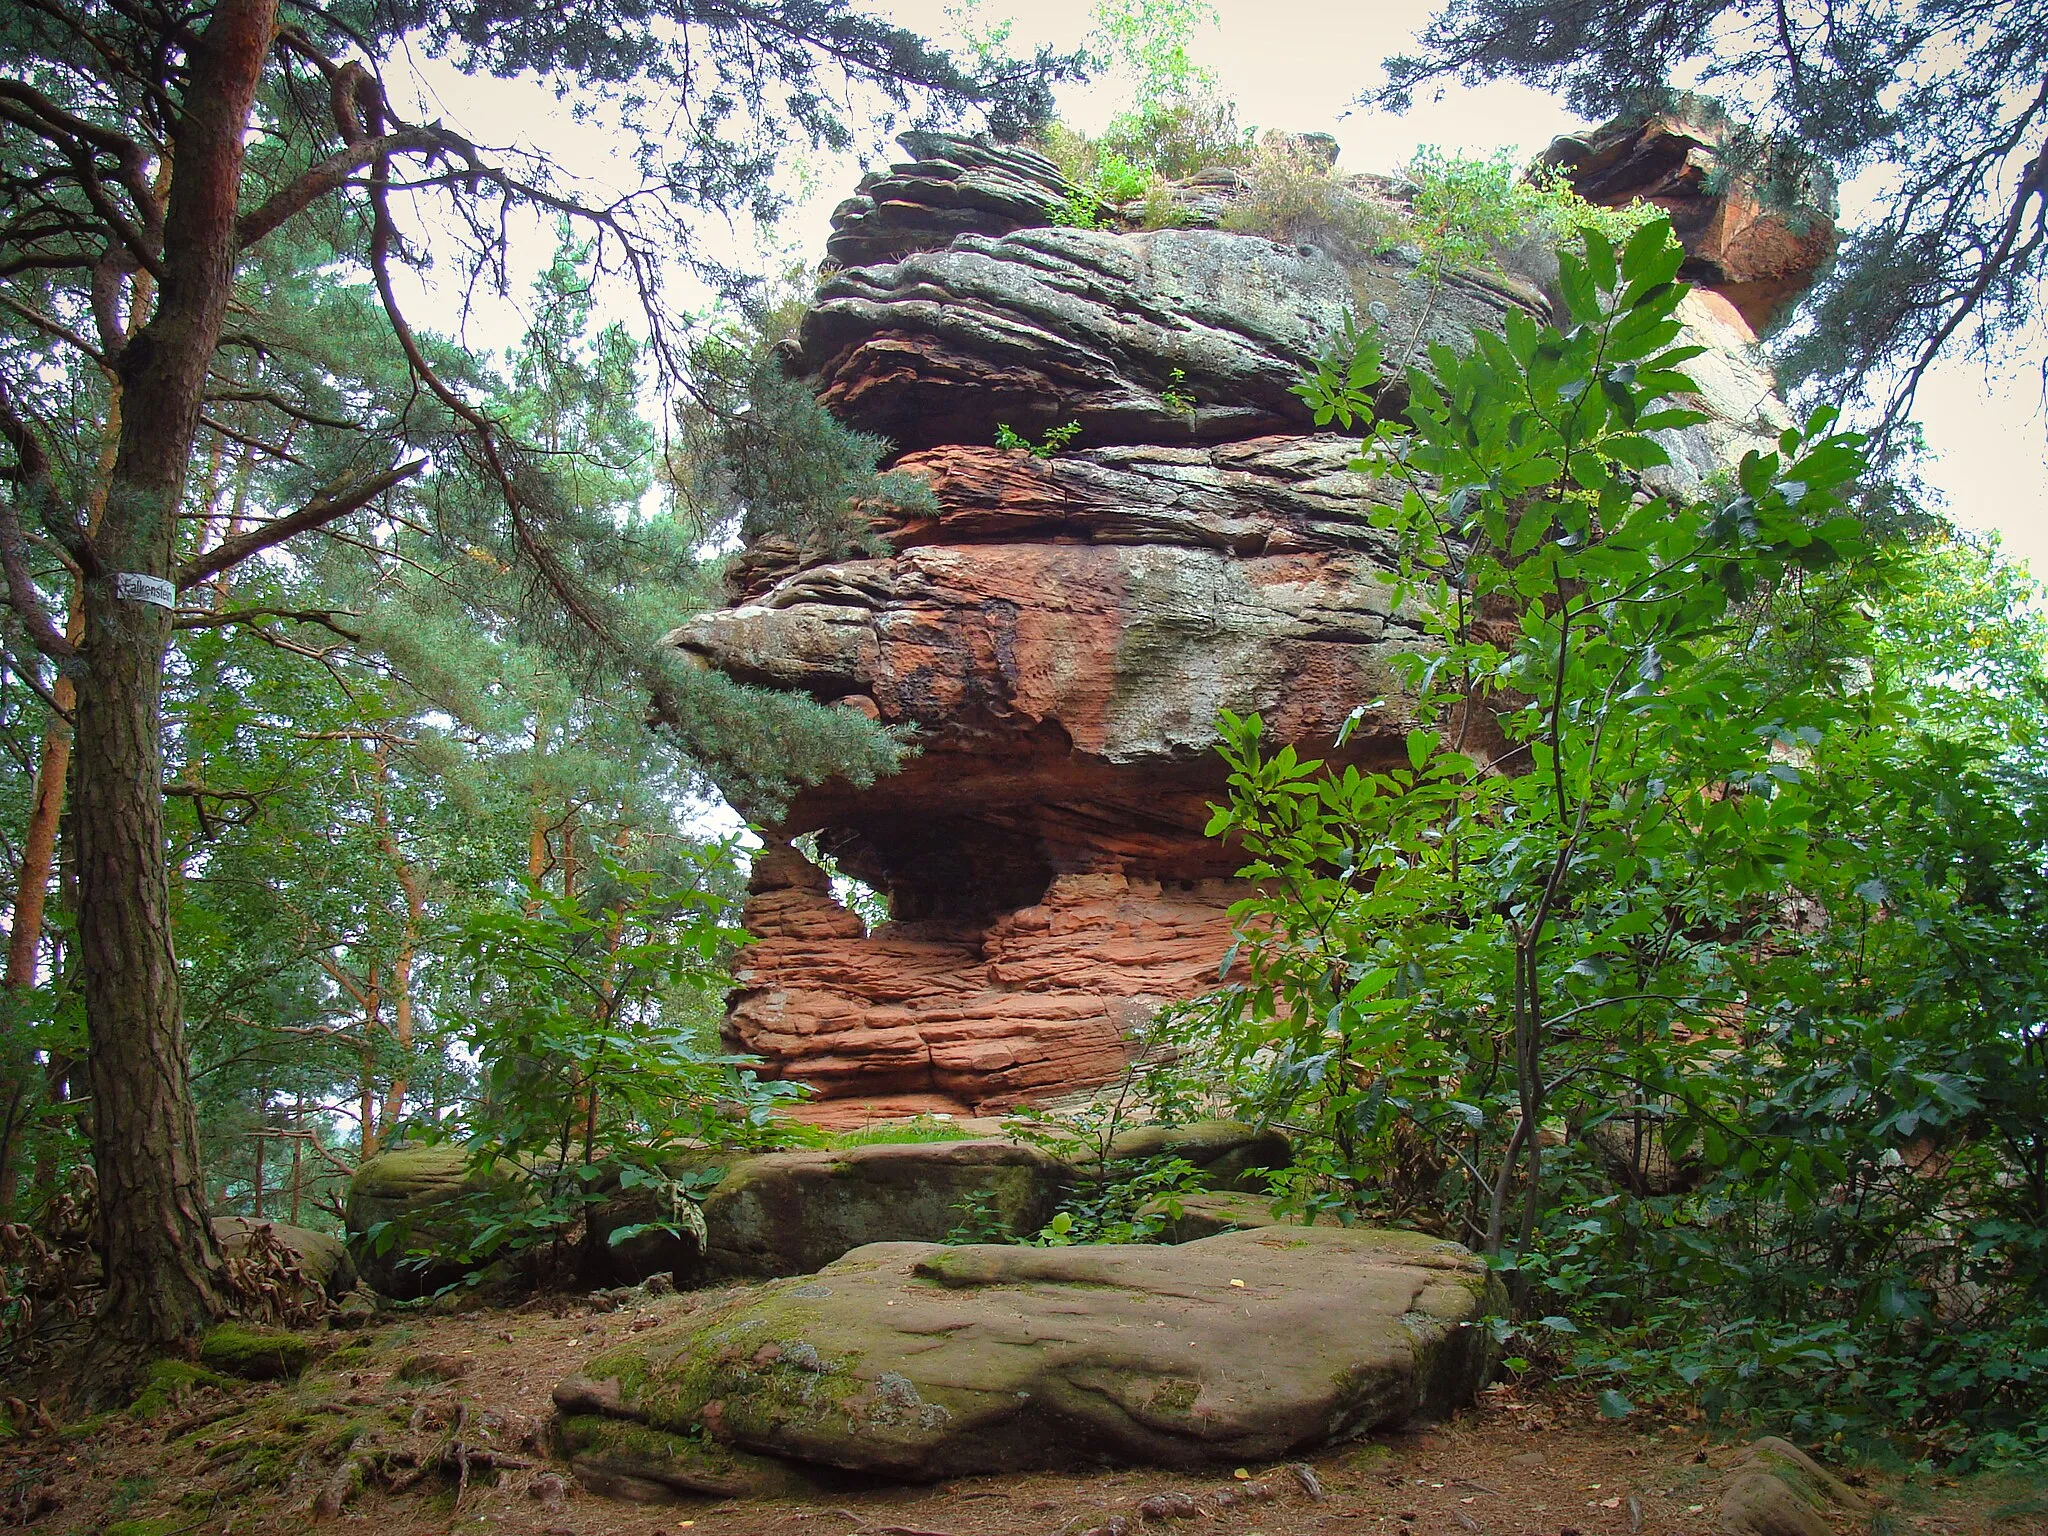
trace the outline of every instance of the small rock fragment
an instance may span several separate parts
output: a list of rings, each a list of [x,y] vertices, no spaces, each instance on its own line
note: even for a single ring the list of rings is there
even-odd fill
[[[1170,1491],[1149,1496],[1140,1502],[1138,1509],[1141,1517],[1147,1519],[1182,1519],[1191,1518],[1199,1512],[1193,1497],[1183,1491]]]

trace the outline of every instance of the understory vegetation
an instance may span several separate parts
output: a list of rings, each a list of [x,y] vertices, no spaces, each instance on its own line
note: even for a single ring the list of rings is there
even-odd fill
[[[1563,260],[1561,327],[1516,320],[1465,358],[1440,349],[1407,375],[1404,417],[1378,418],[1383,366],[1371,339],[1331,357],[1302,388],[1322,420],[1365,433],[1359,466],[1405,487],[1381,520],[1401,541],[1401,592],[1430,615],[1436,646],[1406,663],[1415,709],[1398,762],[1346,751],[1316,762],[1268,741],[1258,719],[1224,718],[1231,793],[1210,828],[1243,846],[1256,892],[1237,905],[1239,979],[1176,1014],[1174,1077],[1222,1084],[1236,1113],[1295,1135],[1299,1160],[1275,1185],[1283,1209],[1423,1228],[1491,1254],[1512,1283],[1511,1366],[1592,1376],[1629,1398],[1695,1400],[1713,1418],[1790,1424],[1813,1437],[1906,1437],[1923,1453],[2020,1462],[2048,1451],[2048,1040],[2038,928],[2048,896],[2047,617],[2037,591],[1993,556],[1948,537],[1877,541],[1849,507],[1866,464],[1860,438],[1820,410],[1699,498],[1656,491],[1665,433],[1704,419],[1662,401],[1685,392],[1676,245],[1656,222],[1616,249],[1596,231]]]
[[[1392,501],[1369,513],[1394,553],[1392,604],[1426,630],[1390,693],[1310,750],[1226,712],[1209,833],[1242,858],[1242,892],[1210,992],[1159,1010],[1128,1079],[1092,1108],[1007,1123],[1072,1173],[1017,1232],[993,1203],[962,1205],[953,1241],[1163,1242],[1207,1177],[1186,1157],[1128,1155],[1131,1123],[1231,1116],[1294,1147],[1258,1199],[1282,1219],[1400,1226],[1469,1245],[1504,1277],[1512,1310],[1494,1322],[1513,1377],[1588,1385],[1615,1417],[1657,1409],[1961,1468],[2048,1460],[2048,600],[2033,578],[1919,504],[1898,452],[1826,405],[1752,433],[1736,465],[1702,482],[1675,437],[1699,426],[1678,240],[1656,209],[1596,207],[1515,159],[1420,151],[1392,178],[1338,173],[1333,140],[1257,132],[1187,51],[1202,0],[1103,0],[1096,53],[1133,83],[1130,108],[1092,137],[1050,118],[1051,55],[974,75],[830,4],[809,47],[873,62],[858,90],[964,110],[1052,157],[1078,190],[1054,217],[1087,229],[1220,228],[1399,266],[1423,294],[1412,326],[1366,304],[1294,393]],[[600,278],[645,278],[656,242],[521,183],[561,223],[502,352],[409,328],[386,267],[432,257],[391,228],[392,156],[418,157],[433,192],[500,185],[439,129],[360,155],[340,65],[307,118],[296,73],[250,84],[250,119],[316,123],[248,175],[367,199],[316,227],[287,209],[220,289],[225,335],[194,358],[187,476],[120,559],[91,552],[102,520],[142,506],[115,474],[132,399],[115,355],[157,312],[159,259],[101,258],[142,226],[71,189],[19,232],[0,207],[1,830],[10,944],[0,1003],[0,1376],[48,1371],[128,1272],[99,1258],[116,1229],[162,1255],[149,1222],[111,1216],[95,1169],[152,1160],[106,1092],[117,1037],[162,1093],[153,1127],[190,1189],[161,1203],[186,1225],[184,1298],[125,1342],[174,1355],[229,1313],[297,1326],[325,1309],[247,1260],[221,1262],[208,1215],[345,1230],[351,1181],[382,1152],[431,1150],[461,1189],[430,1234],[384,1217],[353,1234],[429,1292],[598,1283],[613,1246],[651,1237],[709,1243],[703,1204],[733,1158],[763,1149],[952,1141],[969,1133],[937,1115],[831,1133],[795,1114],[808,1094],[727,1043],[727,1000],[746,980],[748,841],[808,789],[871,786],[920,745],[863,693],[749,685],[694,662],[673,627],[727,602],[753,572],[888,555],[887,524],[941,512],[927,480],[889,470],[894,444],[841,423],[786,366],[815,272],[752,285],[702,259],[706,312],[639,329],[604,319]],[[76,761],[90,615],[116,609],[151,645],[126,760]],[[712,210],[775,202],[768,149],[726,138],[716,102],[668,176]],[[1554,324],[1515,306],[1465,354],[1425,343],[1450,283],[1483,272],[1531,277],[1559,300]],[[101,53],[0,19],[6,72],[71,81],[38,145],[99,102]],[[163,897],[126,930],[158,992],[110,1036],[108,941],[85,917],[110,892]],[[25,208],[82,162],[146,201],[170,151],[80,149],[0,176]],[[155,61],[216,8],[80,8]],[[82,784],[131,786],[130,866],[91,862]],[[996,447],[1049,459],[1077,444],[1086,408],[1070,402],[995,430]],[[773,75],[814,144],[850,143],[792,41]],[[890,922],[888,899],[847,876],[816,833],[796,842],[870,934]],[[1211,385],[1172,367],[1157,399],[1193,441]],[[143,1360],[146,1414],[211,1373]],[[757,137],[783,133],[766,77],[748,76]],[[461,205],[502,280],[506,237]],[[14,91],[0,94],[0,144],[25,139]],[[720,32],[727,15],[682,3],[670,19]],[[321,22],[337,58],[355,45],[348,18]]]

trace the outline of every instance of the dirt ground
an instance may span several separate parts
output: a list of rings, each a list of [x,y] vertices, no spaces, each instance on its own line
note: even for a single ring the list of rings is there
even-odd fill
[[[963,1479],[929,1487],[840,1489],[806,1500],[632,1504],[597,1497],[576,1487],[547,1449],[551,1388],[598,1348],[706,1305],[724,1292],[641,1299],[602,1314],[571,1300],[458,1316],[415,1316],[332,1338],[333,1348],[293,1385],[179,1389],[151,1414],[121,1413],[0,1444],[0,1524],[73,1536],[266,1536],[319,1526],[401,1536],[891,1536],[1074,1536],[1099,1528],[1244,1536],[1713,1536],[1721,1477],[1742,1449],[1683,1422],[1602,1420],[1590,1398],[1496,1387],[1456,1421],[1377,1435],[1311,1458],[1308,1477],[1283,1464],[1186,1475],[1152,1470],[1105,1470]],[[1882,1509],[1841,1529],[1846,1536],[2048,1536],[2048,1474],[1955,1482],[1849,1470]],[[373,1443],[399,1449],[357,1488],[346,1472],[354,1450]],[[466,1484],[437,1458],[453,1437],[489,1449],[471,1464]],[[1141,1506],[1157,1495],[1187,1494],[1195,1508],[1179,1516]]]

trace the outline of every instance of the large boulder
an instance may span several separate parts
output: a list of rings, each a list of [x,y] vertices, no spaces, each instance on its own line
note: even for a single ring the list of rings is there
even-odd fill
[[[1501,329],[1509,315],[1550,316],[1555,255],[1531,244],[1508,271],[1429,273],[1413,249],[1372,250],[1305,231],[1300,242],[1211,227],[1140,230],[1046,226],[1064,192],[1036,159],[969,141],[925,139],[842,210],[829,271],[787,357],[841,420],[894,440],[892,469],[926,479],[937,509],[876,516],[863,550],[767,530],[734,561],[730,607],[688,618],[667,639],[684,659],[742,681],[841,705],[919,742],[900,772],[858,785],[838,778],[794,794],[754,875],[727,1030],[731,1043],[815,1090],[821,1117],[873,1105],[983,1115],[1114,1078],[1160,1009],[1212,988],[1231,945],[1240,850],[1207,835],[1211,807],[1229,793],[1215,725],[1220,710],[1260,714],[1270,743],[1361,768],[1401,765],[1417,711],[1396,663],[1432,644],[1422,614],[1395,601],[1398,559],[1372,515],[1401,485],[1351,471],[1356,441],[1319,430],[1295,389],[1352,318],[1397,366]],[[1738,305],[1791,292],[1800,264],[1757,267],[1762,248],[1716,236],[1691,265],[1711,283],[1680,307],[1703,423],[1660,435],[1673,461],[1644,475],[1653,487],[1690,495],[1790,424]],[[869,931],[790,842],[806,832],[848,873],[887,896],[892,920]],[[1181,206],[1207,223],[1259,205],[1257,166],[1198,178]],[[1582,185],[1624,202],[1676,140],[1625,172],[1588,144]],[[1071,421],[1080,434],[1052,455],[993,446],[999,425],[1033,437]],[[1723,202],[1712,177],[1684,181],[1681,227]],[[1478,710],[1458,734],[1482,762],[1503,745]]]
[[[1028,1247],[891,1243],[858,1249],[814,1275],[787,1279],[600,1356],[556,1391],[563,1409],[633,1422],[661,1434],[827,1468],[909,1481],[1114,1461],[1191,1467],[1283,1458],[1419,1415],[1442,1416],[1469,1402],[1490,1368],[1490,1334],[1482,1320],[1503,1301],[1485,1265],[1459,1246],[1406,1233],[1357,1229],[1292,1228],[1231,1232],[1181,1246]],[[612,1474],[637,1475],[614,1459]]]
[[[343,1241],[327,1233],[261,1218],[233,1216],[214,1218],[211,1222],[216,1242],[227,1260],[262,1262],[265,1250],[282,1251],[304,1277],[309,1290],[319,1294],[302,1298],[311,1301],[323,1296],[336,1301],[356,1288],[358,1272]]]
[[[1837,1532],[1864,1528],[1869,1514],[1869,1502],[1822,1467],[1799,1448],[1776,1436],[1765,1436],[1753,1442],[1731,1470],[1723,1488],[1719,1511],[1723,1536],[1837,1536]]]
[[[674,1222],[662,1195],[643,1186],[599,1207],[592,1217],[617,1279],[629,1282],[665,1270],[687,1285],[719,1278],[758,1278],[797,1275],[819,1269],[859,1246],[886,1241],[940,1242],[960,1226],[1024,1238],[1048,1222],[1070,1170],[1037,1148],[1006,1140],[965,1140],[741,1155],[725,1161],[725,1175],[703,1200],[701,1211],[708,1241],[701,1246],[686,1232],[646,1231],[612,1244],[610,1234],[629,1225]],[[698,1167],[714,1161],[718,1154],[698,1154],[691,1159]]]
[[[463,1147],[441,1143],[402,1147],[377,1154],[360,1165],[350,1181],[344,1209],[349,1251],[363,1279],[378,1291],[398,1299],[422,1296],[462,1278],[466,1268],[453,1258],[467,1228],[463,1201],[493,1188],[513,1199],[521,1198],[525,1177],[509,1165],[487,1174],[475,1168]]]

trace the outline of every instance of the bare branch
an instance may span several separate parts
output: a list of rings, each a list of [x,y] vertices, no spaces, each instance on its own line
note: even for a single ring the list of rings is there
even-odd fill
[[[425,469],[427,460],[417,459],[348,484],[328,488],[298,511],[270,521],[219,544],[182,568],[176,582],[181,591],[232,567],[263,550],[347,516],[396,485],[413,477]]]

